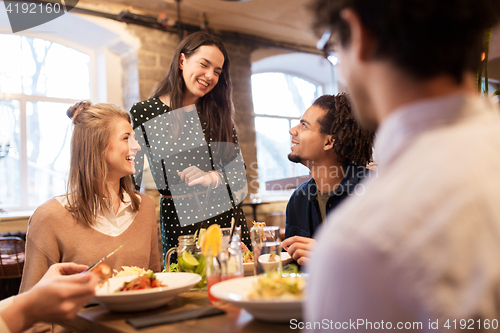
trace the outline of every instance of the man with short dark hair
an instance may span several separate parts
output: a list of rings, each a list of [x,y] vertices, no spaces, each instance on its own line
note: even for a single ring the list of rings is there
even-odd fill
[[[500,319],[500,175],[500,111],[476,92],[475,76],[480,64],[484,33],[500,21],[500,0],[314,0],[316,27],[330,30],[322,41],[328,54],[333,50],[338,54],[341,73],[350,92],[356,115],[365,127],[376,130],[378,175],[364,183],[366,191],[363,196],[354,196],[332,213],[317,234],[317,243],[309,265],[308,296],[304,321],[323,325],[309,325],[316,332],[325,326],[362,331],[384,331],[406,329],[421,332],[455,332],[470,326],[479,331],[489,332],[491,322]]]
[[[354,194],[362,194],[364,190],[357,185],[369,174],[364,167],[371,161],[372,153],[373,132],[362,129],[358,124],[351,111],[351,107],[345,94],[340,94],[336,96],[326,95],[319,97],[301,118],[300,123],[291,129],[292,143],[291,152],[288,156],[289,160],[296,163],[300,163],[309,168],[312,178],[298,187],[291,196],[287,206],[285,239],[281,245],[299,265],[307,264],[315,241],[312,237],[329,212],[336,208],[344,199]]]

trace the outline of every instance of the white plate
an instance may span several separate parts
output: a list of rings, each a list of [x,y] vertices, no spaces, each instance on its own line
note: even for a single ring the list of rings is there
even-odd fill
[[[130,291],[114,292],[121,287],[124,282],[130,281],[138,276],[128,276],[113,278],[109,279],[109,288],[107,283],[96,289],[96,296],[91,300],[110,310],[119,312],[138,311],[146,310],[156,308],[164,305],[174,298],[179,293],[189,290],[201,280],[201,276],[197,274],[191,273],[177,272],[179,273],[155,273],[156,277],[167,286],[156,288]]]
[[[248,300],[247,296],[249,292],[257,282],[258,276],[248,276],[250,277],[237,278],[224,281],[216,284],[211,287],[210,291],[213,296],[228,303],[244,309],[258,319],[271,322],[288,322],[292,319],[300,320],[302,317],[302,304],[305,299],[282,299],[278,298],[269,300]]]
[[[243,264],[245,276],[252,275],[254,274],[254,264],[253,262],[251,263],[245,263]],[[287,252],[281,252],[281,256],[282,266],[289,264],[293,259],[290,256]],[[265,256],[269,257],[269,254],[265,255],[260,256],[261,263]]]

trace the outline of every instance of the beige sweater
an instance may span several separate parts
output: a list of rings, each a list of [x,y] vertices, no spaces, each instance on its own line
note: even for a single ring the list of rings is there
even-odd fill
[[[153,199],[141,194],[141,205],[139,211],[131,225],[121,234],[115,237],[106,235],[90,227],[77,222],[68,210],[63,207],[56,199],[51,199],[39,207],[30,218],[26,243],[26,258],[20,292],[26,291],[39,281],[53,263],[68,262],[90,265],[115,249],[122,244],[127,243],[124,247],[105,261],[111,268],[120,271],[122,266],[136,266],[158,272],[162,269],[159,256],[158,233]],[[31,332],[50,332],[46,325],[43,329],[36,324],[37,329]]]

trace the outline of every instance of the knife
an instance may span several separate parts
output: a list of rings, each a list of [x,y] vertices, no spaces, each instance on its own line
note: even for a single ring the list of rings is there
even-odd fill
[[[91,271],[94,269],[101,263],[119,250],[127,243],[124,243],[114,250],[96,262],[80,273],[83,273]]]

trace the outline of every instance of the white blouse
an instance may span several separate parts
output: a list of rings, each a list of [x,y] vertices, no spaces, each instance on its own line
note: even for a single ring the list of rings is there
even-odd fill
[[[133,211],[130,196],[125,191],[123,194],[123,200],[120,204],[116,215],[112,209],[105,210],[103,214],[98,214],[97,217],[96,224],[92,227],[96,230],[108,236],[118,236],[125,231],[136,217],[137,213]],[[55,198],[65,207],[66,207],[68,203],[66,195],[63,195]],[[138,196],[140,201],[142,199]]]

